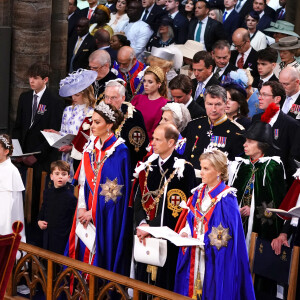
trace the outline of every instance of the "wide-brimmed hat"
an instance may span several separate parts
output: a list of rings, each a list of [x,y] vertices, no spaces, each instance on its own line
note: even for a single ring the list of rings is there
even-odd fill
[[[193,59],[193,56],[198,52],[202,50],[203,50],[204,47],[202,43],[192,40],[187,40],[185,44],[181,45],[175,45],[175,47],[179,49],[184,57],[191,59]]]
[[[256,122],[252,124],[244,134],[243,136],[246,138],[260,142],[266,143],[276,149],[279,150],[279,148],[273,143],[273,139],[272,137],[273,131],[271,125],[267,123],[265,123],[261,121],[256,121]]]
[[[291,23],[286,21],[281,20],[277,20],[279,21],[269,23],[272,26],[268,28],[263,30],[264,31],[272,32],[277,33],[288,34],[286,35],[298,37],[300,36],[296,33],[294,31],[295,26]]]
[[[59,95],[62,97],[68,97],[78,93],[86,89],[87,88],[96,80],[97,76],[97,72],[95,71],[83,69],[78,69],[78,70],[70,74],[64,79],[61,80],[60,83]]]
[[[286,37],[279,39],[279,42],[271,44],[270,47],[271,47],[277,50],[290,50],[299,49],[300,47],[300,42],[299,38],[292,36],[288,36],[290,37]]]

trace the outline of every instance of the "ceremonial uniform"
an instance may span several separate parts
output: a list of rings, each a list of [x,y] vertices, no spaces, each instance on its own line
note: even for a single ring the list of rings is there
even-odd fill
[[[104,99],[104,95],[105,85],[108,81],[116,79],[116,75],[113,72],[109,71],[109,73],[103,78],[99,80],[95,80],[95,81],[92,85],[94,89],[94,95],[97,101],[97,103],[98,105],[100,101]]]
[[[243,154],[243,147],[244,139],[242,136],[244,129],[240,124],[230,121],[225,114],[224,116],[212,124],[208,117],[202,117],[191,121],[186,128],[186,136],[187,142],[184,154],[184,158],[192,163],[195,169],[200,169],[199,157],[203,152],[206,147],[210,144],[222,151],[228,153],[228,159],[233,161],[235,157]]]
[[[125,141],[125,143],[128,148],[130,155],[131,170],[133,171],[138,161],[142,161],[147,152],[146,148],[149,142],[148,136],[147,135],[143,117],[140,111],[136,110],[132,104],[127,102],[123,102],[121,106],[122,113],[124,114],[124,119],[123,121],[115,132],[116,137],[122,137]],[[81,159],[81,154],[83,150],[83,147],[87,140],[81,132],[89,136],[90,134],[91,116],[88,116],[83,122],[79,130],[77,135],[74,139],[72,143],[74,146],[75,150],[72,150],[72,154],[76,152],[78,158],[76,159]]]
[[[142,222],[147,223],[151,226],[167,226],[172,229],[174,229],[180,213],[182,209],[179,205],[181,201],[186,201],[191,194],[191,190],[195,185],[195,175],[193,167],[186,161],[178,158],[179,156],[174,150],[172,154],[169,158],[162,166],[158,166],[160,161],[157,154],[151,155],[146,162],[136,169],[139,174],[138,178],[139,182],[134,204],[135,220],[137,226]],[[158,268],[156,280],[155,284],[160,287],[173,290],[178,249],[176,246],[168,242],[167,259],[164,267]],[[146,268],[147,264],[138,263],[137,270],[137,279],[148,283]],[[158,198],[158,203],[156,206],[153,202]]]
[[[144,90],[143,83],[143,76],[144,72],[140,72],[143,71],[146,67],[147,66],[137,60],[134,66],[130,69],[128,73],[124,74],[119,68],[119,65],[115,61],[114,68],[118,73],[117,78],[119,78],[123,79],[126,83],[126,89],[128,98],[126,99],[130,102],[134,95],[138,94],[142,94]]]
[[[187,233],[191,237],[201,239],[204,243],[204,249],[197,247],[180,247],[179,252],[176,270],[175,287],[175,292],[197,299],[202,290],[202,299],[209,300],[250,300],[255,299],[243,231],[242,225],[235,195],[235,190],[227,186],[221,181],[217,186],[210,190],[206,189],[206,185],[202,184],[194,190],[194,195],[189,199],[186,209],[182,212],[175,231]]]
[[[92,137],[85,149],[79,170],[75,176],[78,180],[80,187],[78,201],[78,209],[85,208],[92,211],[92,221],[96,228],[95,252],[94,259],[90,259],[90,252],[81,240],[76,237],[75,231],[77,222],[77,212],[75,214],[69,240],[65,251],[65,255],[88,263],[91,260],[94,265],[129,277],[130,261],[131,255],[132,217],[131,208],[128,206],[129,202],[130,184],[129,155],[127,147],[123,144],[123,140],[111,135],[101,145],[98,137]]]
[[[270,241],[278,236],[282,223],[278,217],[274,214],[266,211],[267,208],[278,208],[285,195],[284,170],[283,165],[279,157],[273,156],[275,157],[261,157],[258,161],[253,164],[249,159],[237,158],[234,164],[236,164],[236,168],[232,180],[232,186],[237,189],[237,197],[240,207],[244,207],[246,205],[250,207],[250,216],[243,218],[243,225],[246,238],[247,248],[250,245],[251,233],[254,232],[258,233],[259,237],[266,239]]]

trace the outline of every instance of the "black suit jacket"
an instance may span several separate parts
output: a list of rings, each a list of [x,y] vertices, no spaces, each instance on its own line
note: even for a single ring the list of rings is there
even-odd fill
[[[255,77],[259,76],[257,69],[257,51],[256,51],[252,48],[248,56],[246,62],[245,60],[243,68],[245,69],[249,67],[250,67],[251,71],[251,75],[255,78]],[[239,53],[237,50],[233,50],[231,53],[230,63],[231,62],[235,67],[236,65],[236,61]]]
[[[259,30],[263,32],[264,30],[265,29],[270,27],[270,22],[271,24],[272,18],[270,16],[265,13],[259,21],[258,25],[257,26],[257,30]]]
[[[260,80],[260,79],[259,75],[258,77],[255,77],[253,82],[252,87],[253,87],[257,88]],[[273,74],[269,80],[267,81],[277,81],[278,83],[278,78]]]
[[[226,37],[230,44],[232,43],[232,35],[234,31],[238,28],[239,28],[240,20],[239,12],[238,14],[234,8],[233,10],[226,19],[224,23],[223,21],[223,26],[226,36]]]
[[[212,76],[208,82],[207,83],[205,87],[206,89],[208,86],[215,85],[220,85],[220,83],[218,79],[213,76]],[[205,112],[204,99],[202,95],[201,97],[201,93],[196,100],[195,100],[197,104],[201,106],[204,110]],[[194,78],[192,81],[193,85],[192,92],[192,97],[194,98],[198,83],[196,79]],[[205,114],[206,116],[206,113]]]
[[[205,47],[208,52],[212,51],[212,47],[215,42],[219,40],[224,38],[225,33],[224,32],[223,25],[219,22],[208,17],[208,20],[206,26],[204,35],[204,39]],[[195,30],[197,26],[198,22],[198,19],[194,19],[190,21],[188,32],[188,39],[190,40],[194,40]]]
[[[72,65],[72,70],[75,71],[80,68],[88,68],[89,63],[88,59],[91,53],[96,50],[96,45],[94,37],[89,34],[85,37],[85,38],[83,42],[81,44],[73,60]],[[75,35],[70,39],[68,47],[67,66],[69,71],[71,71],[70,68],[74,50],[78,37],[79,36]]]
[[[187,107],[188,111],[189,110],[191,117],[191,119],[199,118],[199,117],[207,115],[206,114],[205,109],[204,109],[197,103],[193,100]]]
[[[47,87],[40,101],[35,115],[33,124],[31,125],[32,108],[33,94],[32,90],[21,94],[19,100],[16,120],[13,132],[13,136],[18,139],[24,153],[27,153],[41,151],[41,154],[37,155],[36,157],[40,163],[45,163],[45,165],[49,165],[53,160],[57,159],[57,149],[50,147],[50,146],[40,131],[46,129],[53,129],[58,131],[60,130],[63,111],[63,100],[52,93]],[[46,105],[43,110],[42,105]]]
[[[76,26],[81,16],[80,9],[77,8],[73,14],[68,20],[68,38],[69,38],[74,34],[76,33]]]
[[[249,12],[253,10],[253,0],[247,0],[241,9],[239,13],[240,19],[240,26],[244,23],[245,19],[245,17]]]
[[[189,22],[188,19],[179,12],[178,12],[173,20],[174,30],[174,39],[176,44],[184,44],[187,40],[187,34],[189,26]]]
[[[116,13],[117,12],[116,5],[114,2],[110,7],[107,7],[110,9],[111,13]]]
[[[85,8],[80,11],[80,17],[84,17],[87,18],[89,10],[89,7]],[[94,15],[94,11],[93,13],[90,20],[90,24],[97,23],[95,18]]]
[[[266,155],[271,156],[280,156],[285,168],[287,175],[287,179],[293,175],[296,170],[296,166],[292,158],[291,150],[296,142],[297,144],[296,138],[295,140],[296,133],[300,126],[300,123],[295,120],[291,117],[287,115],[280,111],[277,119],[272,128],[273,138],[273,142],[276,146],[280,148],[280,150],[271,147],[267,151]],[[258,114],[253,116],[252,123],[260,119],[262,114]],[[278,130],[276,134],[275,130]]]
[[[161,17],[165,15],[166,15],[166,11],[161,8],[163,7],[161,7],[156,4],[155,3],[151,11],[148,15],[145,21],[146,23],[150,25],[155,34],[158,30],[158,29]]]
[[[102,49],[106,51],[110,54],[111,60],[111,67],[113,67],[115,61],[116,63],[117,61],[117,51],[111,48],[111,47],[107,47],[109,48]]]

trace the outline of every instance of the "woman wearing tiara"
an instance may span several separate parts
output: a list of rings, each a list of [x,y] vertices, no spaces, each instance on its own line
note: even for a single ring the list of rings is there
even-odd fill
[[[130,166],[129,153],[123,139],[115,137],[114,132],[123,120],[123,114],[111,105],[101,102],[96,107],[92,116],[91,135],[89,142],[85,146],[81,163],[75,175],[80,187],[79,192],[77,212],[74,217],[73,225],[67,246],[65,251],[65,255],[123,275],[129,276],[129,272],[131,253],[131,246],[130,239],[132,228],[132,220],[131,209],[128,204],[130,189]],[[84,227],[91,226],[91,222],[95,227],[96,234],[95,245],[95,254],[93,255],[81,240],[75,234],[76,226],[81,226],[77,223],[81,223]]]
[[[21,221],[24,225],[24,218],[23,205],[22,192],[25,189],[19,172],[17,168],[12,164],[10,157],[13,151],[13,147],[11,139],[7,134],[1,134],[0,137],[0,197],[1,201],[0,218],[0,235],[4,235],[12,233],[12,224],[16,221]],[[21,233],[21,241],[26,243],[25,232],[25,227]]]
[[[175,292],[197,299],[223,299],[246,300],[255,299],[242,225],[234,189],[225,184],[228,178],[227,158],[224,153],[216,149],[207,149],[200,157],[202,184],[193,190],[193,195],[189,199],[187,204],[183,203],[184,209],[179,219],[175,230],[183,237],[192,237],[200,240],[204,246],[180,247],[175,279]]]

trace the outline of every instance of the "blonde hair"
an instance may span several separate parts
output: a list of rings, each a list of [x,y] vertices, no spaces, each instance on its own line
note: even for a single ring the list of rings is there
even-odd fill
[[[202,153],[199,159],[200,161],[203,160],[209,160],[212,165],[217,171],[221,173],[220,178],[223,181],[227,181],[229,177],[228,176],[227,156],[221,151],[217,149],[215,149],[210,151]]]
[[[156,66],[149,66],[151,67],[147,68],[144,74],[144,76],[147,75],[151,73],[154,75],[156,82],[161,83],[161,85],[158,91],[161,96],[167,98],[167,91],[166,78],[164,72],[160,67]]]
[[[89,87],[80,92],[81,95],[82,93],[82,96],[84,104],[86,104],[86,107],[90,107],[94,108],[95,106],[96,100],[94,96],[94,90],[92,85],[89,86]]]

